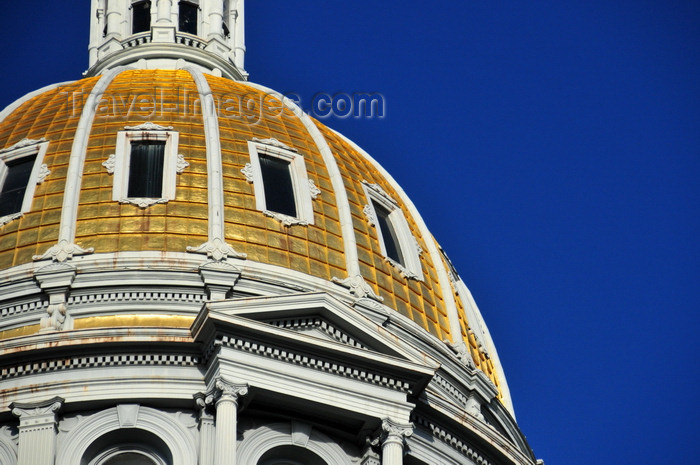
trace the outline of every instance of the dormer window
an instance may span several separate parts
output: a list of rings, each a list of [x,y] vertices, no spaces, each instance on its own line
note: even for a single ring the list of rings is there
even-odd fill
[[[184,170],[188,165],[183,156],[178,154],[178,132],[172,131],[172,127],[164,127],[149,122],[139,126],[129,127],[117,133],[116,153],[110,156],[103,164],[109,173],[114,175],[113,200],[137,205],[143,208],[159,203],[164,203],[175,198],[176,175]]]
[[[255,139],[248,142],[251,162],[242,170],[249,182],[253,182],[257,209],[261,211],[266,215],[277,219],[287,226],[295,224],[314,224],[314,218],[312,202],[320,193],[318,189],[308,178],[303,157],[293,149],[274,139],[263,140]]]
[[[148,0],[142,1],[135,2],[131,5],[132,11],[132,32],[133,34],[150,31],[151,25],[151,1]]]
[[[48,147],[48,142],[44,140],[29,140],[25,139],[11,147],[0,151],[0,226],[20,216],[30,209],[34,194],[35,186],[42,181],[49,173],[47,167],[41,163]]]
[[[198,5],[192,2],[186,1],[179,1],[179,31],[196,35],[198,34]]]
[[[362,181],[367,197],[368,203],[363,210],[371,226],[375,226],[381,251],[387,261],[398,269],[403,277],[419,280],[423,279],[420,257],[421,250],[412,234],[405,218],[397,203],[378,185]]]

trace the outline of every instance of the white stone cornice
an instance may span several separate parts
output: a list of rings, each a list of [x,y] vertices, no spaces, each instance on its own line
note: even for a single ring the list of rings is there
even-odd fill
[[[285,144],[274,138],[270,138],[262,139],[255,137],[251,141],[257,142],[261,144],[268,145],[286,150],[294,152],[298,152],[298,150]]]
[[[308,221],[293,217],[280,213],[267,210],[264,210],[263,213],[266,216],[275,219],[287,227],[295,225],[308,226]]]
[[[11,146],[0,150],[0,154],[10,152],[18,149],[27,147],[34,146],[47,141],[47,139],[43,138],[37,140],[29,139],[25,138]]]
[[[124,128],[125,130],[142,131],[168,131],[173,130],[172,126],[165,127],[151,122],[146,122],[137,126],[125,126]]]

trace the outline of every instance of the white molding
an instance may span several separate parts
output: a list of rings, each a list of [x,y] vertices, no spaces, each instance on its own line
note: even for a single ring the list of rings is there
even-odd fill
[[[183,69],[189,72],[196,84],[199,93],[202,111],[206,149],[208,189],[208,238],[207,242],[198,246],[189,246],[185,249],[189,252],[206,254],[210,258],[216,261],[226,260],[229,256],[242,259],[246,258],[246,254],[237,252],[225,241],[224,222],[224,200],[221,147],[218,119],[211,89],[203,73],[198,69],[192,66],[187,66]]]
[[[417,241],[413,235],[402,211],[397,202],[390,196],[377,184],[371,184],[363,179],[362,183],[368,203],[364,206],[363,210],[370,226],[375,228],[380,248],[386,262],[395,267],[403,278],[423,281],[422,265],[420,258],[420,247],[417,247]],[[398,262],[388,256],[385,239],[382,231],[378,224],[378,215],[374,207],[375,202],[380,205],[389,212],[387,219],[391,224],[397,236],[398,242],[397,246],[405,262],[404,264]]]
[[[298,152],[298,150],[285,144],[274,138],[270,138],[262,139],[255,137],[251,141],[266,145],[271,146],[282,149],[287,151]]]
[[[159,437],[170,450],[173,460],[172,465],[191,465],[197,463],[197,451],[195,441],[190,432],[178,422],[174,422],[171,416],[152,408],[140,406],[138,410],[138,415],[131,427],[147,431]],[[105,434],[120,429],[120,422],[118,406],[97,413],[85,418],[69,431],[59,446],[56,455],[56,465],[72,465],[83,463],[84,455],[91,444]]]
[[[318,456],[329,465],[354,465],[354,463],[342,447],[330,438],[309,426],[280,422],[262,426],[253,430],[246,431],[238,447],[236,464],[257,464],[261,457],[269,450],[283,446],[295,446],[304,448]],[[300,435],[306,436],[301,441]]]
[[[111,154],[102,164],[109,174],[114,174],[112,200],[125,204],[132,204],[144,208],[157,204],[161,204],[175,199],[177,174],[182,172],[188,164],[182,155],[178,154],[179,140],[179,133],[173,130],[172,126],[166,127],[162,126],[149,122],[136,126],[126,126],[123,131],[117,131],[115,154]],[[129,176],[131,159],[131,143],[142,140],[156,140],[165,142],[163,165],[163,172],[161,197],[145,198],[128,197]]]
[[[7,163],[19,159],[30,156],[35,155],[35,159],[33,165],[24,194],[24,197],[19,211],[0,217],[0,227],[15,219],[22,217],[26,213],[30,211],[37,185],[43,182],[50,173],[47,165],[42,162],[48,149],[49,141],[44,138],[34,140],[25,138],[11,146],[0,150],[0,191],[4,184],[8,171]]]
[[[308,177],[304,158],[297,151],[274,139],[260,139],[254,138],[248,142],[250,161],[242,171],[248,181],[253,184],[257,210],[261,211],[267,216],[277,219],[285,226],[314,224],[314,214],[312,202],[314,198],[310,188],[312,182]],[[261,154],[277,158],[289,162],[290,175],[293,189],[297,216],[293,217],[278,212],[270,211],[267,206],[264,188],[264,182],[259,158]]]
[[[44,254],[33,256],[34,260],[51,259],[55,261],[65,261],[79,254],[91,253],[95,250],[90,248],[84,249],[74,244],[76,226],[83,172],[89,138],[96,110],[104,92],[116,76],[127,68],[120,67],[105,72],[94,86],[85,102],[73,140],[66,176],[66,184],[64,192],[59,231],[58,243],[47,250]]]

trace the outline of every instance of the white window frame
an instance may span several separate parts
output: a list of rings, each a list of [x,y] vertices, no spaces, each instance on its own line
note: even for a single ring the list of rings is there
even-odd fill
[[[405,278],[420,281],[424,280],[420,258],[421,250],[415,238],[412,234],[407,221],[397,202],[393,199],[377,184],[372,184],[363,180],[362,184],[368,201],[363,210],[371,227],[375,227],[381,251],[386,261],[398,269],[401,275]],[[388,256],[386,245],[381,229],[378,223],[378,215],[374,206],[375,202],[385,208],[389,213],[388,220],[392,225],[397,236],[398,246],[406,264],[401,264]]]
[[[175,199],[177,174],[181,173],[189,164],[185,161],[183,156],[178,154],[179,133],[171,127],[163,127],[149,122],[142,125],[133,127],[127,126],[124,131],[118,131],[115,154],[111,155],[103,164],[110,174],[114,174],[113,192],[112,200],[122,203],[133,204],[143,208]],[[163,175],[161,196],[156,198],[129,197],[128,192],[131,151],[131,143],[142,140],[165,141]]]
[[[314,214],[312,201],[321,193],[308,178],[304,158],[294,149],[289,147],[275,139],[268,139],[262,140],[255,138],[248,142],[250,161],[242,171],[246,176],[247,180],[253,184],[256,203],[256,209],[262,212],[267,216],[274,218],[281,222],[286,226],[314,224]],[[271,211],[267,209],[262,172],[259,159],[260,155],[266,155],[290,162],[290,173],[294,194],[294,198],[298,216],[293,217],[277,212]]]
[[[7,163],[29,156],[36,155],[31,173],[27,183],[20,211],[9,214],[0,218],[0,227],[22,216],[31,209],[31,205],[33,201],[36,185],[41,183],[50,173],[46,164],[43,164],[43,160],[48,148],[49,142],[44,138],[37,140],[25,139],[10,147],[0,150],[0,191],[5,183],[9,170]]]

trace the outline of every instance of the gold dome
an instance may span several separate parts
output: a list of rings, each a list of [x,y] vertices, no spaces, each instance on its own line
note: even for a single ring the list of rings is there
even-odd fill
[[[376,162],[338,133],[283,104],[277,95],[252,84],[206,75],[205,79],[217,107],[223,198],[223,240],[250,263],[255,262],[298,272],[346,292],[354,271],[348,268],[348,243],[353,248],[359,274],[369,286],[366,296],[403,315],[439,340],[454,344],[465,342],[475,364],[504,393],[504,385],[495,353],[486,342],[478,340],[480,321],[468,321],[470,298],[459,288],[444,256],[404,193]],[[155,251],[173,259],[208,241],[211,216],[206,124],[200,103],[200,91],[191,71],[183,70],[124,70],[116,72],[96,104],[84,155],[74,229],[74,244],[92,252],[91,257],[117,257]],[[49,141],[42,162],[50,174],[35,188],[30,209],[0,227],[0,272],[9,277],[11,270],[30,272],[46,262],[46,253],[60,241],[67,180],[75,173],[69,165],[80,125],[100,76],[54,87],[18,102],[0,123],[0,148],[10,149],[24,140]],[[115,200],[115,173],[109,167],[110,157],[119,151],[119,133],[128,128],[146,128],[145,123],[177,133],[177,152],[185,163],[175,176],[174,198],[147,206]],[[250,142],[270,144],[302,157],[308,181],[320,191],[312,201],[311,221],[288,222],[259,210],[254,186],[245,170],[251,161]],[[386,257],[376,223],[368,214],[368,190],[387,197],[400,212],[415,242],[417,270],[410,272]],[[141,325],[190,326],[195,314],[171,316],[150,313],[137,317],[133,315],[75,318],[74,328]],[[19,323],[2,331],[4,339],[38,331],[38,324]],[[329,166],[329,153],[335,166]]]

